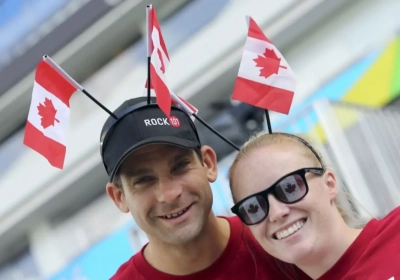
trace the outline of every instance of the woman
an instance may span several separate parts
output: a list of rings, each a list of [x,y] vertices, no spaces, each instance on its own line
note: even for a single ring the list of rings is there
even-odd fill
[[[230,184],[235,204],[232,210],[250,229],[254,236],[267,252],[278,259],[295,265],[313,279],[349,279],[400,280],[400,208],[398,207],[381,220],[372,219],[362,229],[349,226],[348,216],[343,212],[337,202],[339,191],[335,174],[326,167],[321,157],[307,141],[294,135],[282,133],[260,133],[248,141],[237,155],[230,169]]]

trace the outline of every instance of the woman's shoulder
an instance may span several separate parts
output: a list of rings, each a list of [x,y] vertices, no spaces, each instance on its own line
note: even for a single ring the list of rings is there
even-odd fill
[[[383,217],[375,220],[374,222],[378,228],[379,227],[382,230],[387,231],[385,230],[400,229],[400,206],[399,206],[395,208],[386,215]]]
[[[382,219],[380,220],[391,220],[395,219],[396,220],[400,220],[400,206],[398,206],[391,211]]]

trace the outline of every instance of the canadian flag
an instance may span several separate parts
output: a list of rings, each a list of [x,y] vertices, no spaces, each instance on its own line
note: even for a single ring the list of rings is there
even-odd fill
[[[251,221],[253,223],[257,222],[261,220],[265,217],[265,212],[263,208],[258,201],[257,197],[251,197],[251,198],[243,202],[243,203],[240,207],[239,211],[244,215],[246,216],[247,214],[247,219]]]
[[[250,17],[248,17],[249,28],[237,78],[235,84],[232,96],[232,99],[248,103],[258,107],[286,114],[288,114],[291,106],[297,82],[295,75],[290,67],[284,58],[278,50],[264,34],[255,21]]]
[[[168,85],[167,81],[166,72],[170,63],[170,60],[168,52],[161,30],[156,14],[155,7],[149,7],[150,10],[148,18],[149,34],[151,34],[148,39],[149,49],[149,55],[151,55],[151,70],[150,68],[151,82],[150,88],[151,90],[151,95],[156,95],[160,109],[168,116],[170,116],[170,111],[171,103],[178,105],[194,120],[193,114],[197,114],[198,109],[181,97],[177,96]],[[148,83],[146,80],[145,89],[147,89]],[[145,94],[147,94],[146,90]]]
[[[303,181],[299,176],[300,175],[293,175],[295,176],[290,176],[285,178],[279,182],[279,188],[276,188],[276,192],[283,198],[287,201],[293,201],[297,200],[303,196],[306,190]]]
[[[73,93],[78,89],[66,79],[55,69],[43,59],[38,65],[36,70],[31,102],[27,121],[25,131],[23,143],[37,152],[46,158],[52,166],[62,169],[64,164],[66,149],[66,134],[70,116],[70,110],[69,101]]]
[[[166,116],[170,117],[171,106],[171,102],[170,91],[165,73],[169,63],[169,58],[163,38],[161,32],[156,15],[155,9],[153,7],[150,9],[149,24],[151,32],[151,54],[150,77],[151,75],[150,84],[151,88],[153,89],[156,95],[158,105],[163,112],[164,112]]]

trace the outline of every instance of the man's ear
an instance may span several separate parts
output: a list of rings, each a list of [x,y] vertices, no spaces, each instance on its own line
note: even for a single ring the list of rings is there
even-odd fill
[[[215,182],[215,181],[217,177],[217,157],[215,152],[210,146],[204,145],[201,149],[204,167],[206,171],[209,183],[210,182]]]
[[[335,174],[330,170],[326,170],[325,175],[324,173],[325,180],[325,184],[328,188],[329,195],[331,203],[332,201],[333,203],[336,199],[338,194],[338,189],[337,182],[335,176]]]
[[[126,203],[125,198],[123,191],[114,184],[109,182],[106,186],[106,191],[108,195],[115,204],[120,210],[120,211],[124,213],[128,213],[129,212],[129,208],[128,208]]]

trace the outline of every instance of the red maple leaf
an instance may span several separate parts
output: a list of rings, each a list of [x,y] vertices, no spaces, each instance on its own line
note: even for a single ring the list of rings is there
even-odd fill
[[[261,67],[259,76],[262,76],[266,78],[274,74],[278,74],[279,70],[280,67],[285,69],[288,67],[281,65],[280,66],[281,58],[278,58],[278,57],[273,49],[270,49],[266,48],[264,53],[263,56],[258,55],[258,57],[253,60],[257,63],[256,64],[257,67]]]
[[[162,73],[165,73],[165,67],[162,56],[160,49],[157,49],[157,53],[161,63],[160,71],[161,69]]]
[[[250,204],[248,210],[247,209],[248,213],[253,214],[257,213],[258,211],[259,206],[257,205]]]
[[[286,192],[290,194],[294,192],[296,188],[296,185],[295,184],[287,183],[287,187],[285,189]]]
[[[54,126],[55,121],[59,122],[59,120],[55,118],[57,111],[54,107],[53,103],[52,103],[51,99],[45,98],[44,104],[40,103],[37,107],[38,109],[38,113],[41,117],[41,124],[43,128],[46,128],[50,126]]]

